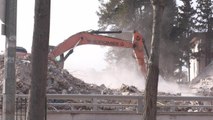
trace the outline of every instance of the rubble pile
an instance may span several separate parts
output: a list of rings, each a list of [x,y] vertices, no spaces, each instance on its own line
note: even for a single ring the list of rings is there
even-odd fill
[[[213,96],[213,76],[209,76],[203,79],[200,79],[200,81],[198,83],[194,84],[191,85],[191,88],[194,89],[195,93],[200,96]]]
[[[107,89],[105,85],[98,86],[94,84],[88,84],[81,80],[71,75],[67,70],[58,68],[53,64],[49,62],[48,68],[47,85],[47,93],[50,94],[121,94],[116,90],[112,90],[108,88]],[[31,71],[30,69],[31,65],[30,60],[30,56],[29,56],[24,59],[17,58],[16,61],[16,82],[17,86],[16,90],[17,94],[28,94],[30,87],[30,79],[31,81],[30,72]],[[2,55],[0,57],[0,81],[1,91],[2,89],[2,85],[4,70],[4,59]]]
[[[140,91],[134,86],[129,86],[125,84],[122,84],[119,90],[122,94],[123,95],[141,95],[144,94]]]
[[[190,86],[195,92],[197,95],[202,96],[213,96],[213,61],[201,71],[198,76],[193,79]]]
[[[143,95],[143,93],[134,86],[129,86],[124,84],[119,88],[121,89],[110,89],[108,88],[104,85],[103,84],[99,86],[94,84],[89,84],[71,75],[67,70],[59,68],[54,64],[50,61],[48,66],[47,87],[47,93],[50,94],[99,94],[120,95]],[[17,87],[16,90],[17,94],[28,94],[30,87],[30,82],[31,78],[30,75],[31,70],[30,69],[31,65],[30,58],[32,56],[28,56],[24,58],[17,58],[16,61],[16,82]],[[4,70],[4,59],[3,55],[0,55],[0,86],[2,89],[2,85]],[[168,96],[175,96],[179,94],[173,94],[161,92],[159,92],[159,95]]]

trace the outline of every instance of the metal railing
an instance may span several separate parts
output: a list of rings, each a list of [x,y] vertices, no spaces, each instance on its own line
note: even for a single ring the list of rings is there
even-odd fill
[[[15,114],[15,119],[18,120],[26,120],[27,108],[28,102],[26,94],[24,97],[21,95],[22,96],[16,95],[15,106],[16,104],[15,109],[16,107]],[[0,119],[2,120],[3,108],[2,110],[3,106],[3,96],[4,95],[0,94]]]
[[[47,96],[48,100],[47,107],[48,108],[48,112],[53,112],[51,113],[57,112],[57,113],[61,112],[80,113],[114,113],[112,114],[121,113],[130,113],[139,114],[143,113],[143,104],[144,106],[143,100],[144,96],[126,96],[104,95],[49,95]],[[208,113],[213,114],[213,97],[193,97],[173,96],[158,96],[158,100],[157,104],[158,114],[210,114]]]
[[[124,114],[142,114],[143,112],[143,104],[144,106],[143,100],[144,96],[131,96],[109,95],[83,95],[69,94],[65,95],[57,94],[48,94],[47,97],[47,106],[44,106],[44,109],[46,109],[48,113],[46,114],[65,113],[92,113],[99,114],[97,113]],[[157,108],[158,114],[166,114],[164,115],[173,114],[186,114],[193,115],[191,114],[200,115],[213,115],[213,97],[197,97],[169,96],[158,96]],[[16,95],[16,120],[25,120],[26,118],[27,107],[28,101],[28,95]],[[2,109],[2,95],[0,95],[1,99],[0,101],[1,101],[0,109]]]
[[[27,97],[18,96],[17,94],[16,101],[16,115],[15,113],[16,117],[15,115],[16,120],[26,120],[27,113],[27,109],[28,101]]]

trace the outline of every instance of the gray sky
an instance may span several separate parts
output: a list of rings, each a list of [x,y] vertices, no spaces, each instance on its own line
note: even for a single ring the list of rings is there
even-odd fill
[[[79,32],[94,29],[98,29],[98,17],[96,14],[99,4],[98,0],[51,0],[51,17],[50,40],[50,45],[57,45],[63,41],[70,36]],[[27,49],[28,52],[31,52],[32,38],[33,33],[34,17],[34,0],[18,0],[17,19],[17,46],[21,46]],[[103,68],[103,64],[105,64],[103,60],[105,55],[103,54],[106,49],[104,49],[99,46],[89,45],[84,46],[80,46],[75,49],[74,52],[65,63],[65,65],[72,69],[82,69],[93,68],[99,70]],[[0,36],[1,41],[0,46],[0,50],[3,51],[5,45],[3,36]]]

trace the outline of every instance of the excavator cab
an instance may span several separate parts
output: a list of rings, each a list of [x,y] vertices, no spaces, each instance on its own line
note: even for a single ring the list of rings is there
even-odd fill
[[[22,47],[16,46],[16,56],[19,58],[24,58],[27,54],[27,50],[26,49]]]
[[[52,63],[53,61],[55,65],[61,68],[65,67],[64,66],[64,60],[65,62],[64,57],[64,53],[60,54],[60,55],[55,57],[54,60],[52,57],[51,59]],[[56,46],[49,46],[49,53],[50,53],[54,50]]]

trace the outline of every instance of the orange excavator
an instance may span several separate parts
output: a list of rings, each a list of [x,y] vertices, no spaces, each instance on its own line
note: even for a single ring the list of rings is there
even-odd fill
[[[90,32],[81,32],[71,36],[67,39],[61,43],[57,46],[53,48],[52,49],[49,53],[49,56],[51,60],[57,61],[57,64],[61,64],[60,65],[62,68],[64,64],[64,62],[67,58],[73,51],[74,48],[80,45],[89,44],[97,45],[110,46],[118,47],[129,48],[133,49],[134,54],[135,58],[140,66],[140,68],[142,72],[142,74],[146,75],[146,71],[147,71],[145,63],[145,60],[144,49],[148,58],[148,53],[144,43],[142,35],[136,31],[133,32],[133,37],[132,41],[129,41],[117,38],[101,35],[103,34],[122,33],[122,31],[92,31]],[[65,56],[64,55],[65,52],[67,52]]]

